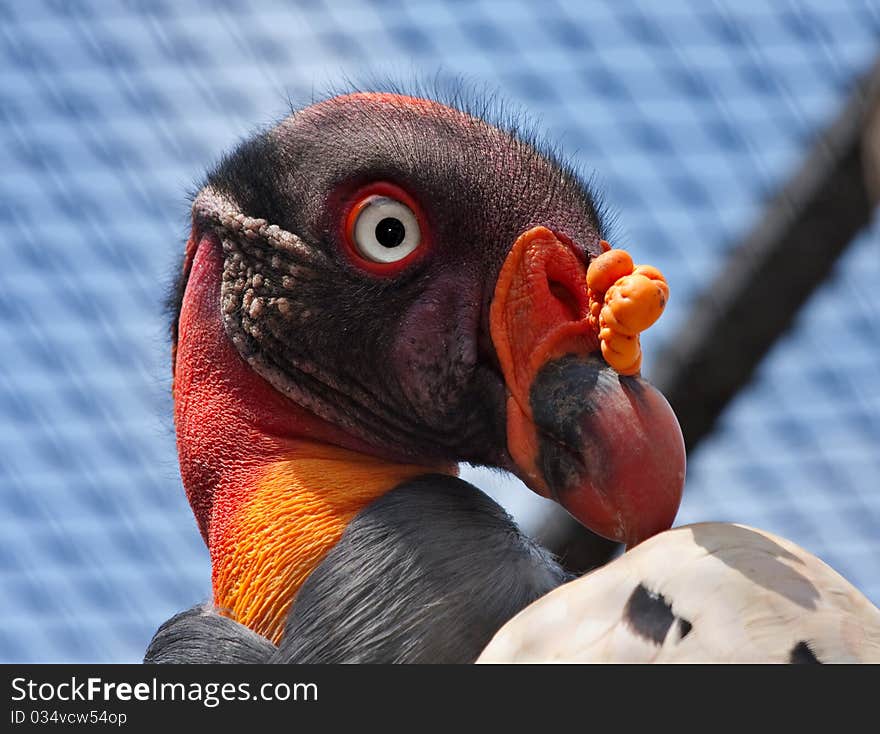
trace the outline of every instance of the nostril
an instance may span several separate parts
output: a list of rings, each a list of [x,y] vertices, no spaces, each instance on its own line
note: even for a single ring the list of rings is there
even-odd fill
[[[567,286],[561,282],[549,279],[548,284],[550,292],[556,300],[562,307],[566,318],[571,321],[578,321],[584,318],[580,304],[577,298]]]

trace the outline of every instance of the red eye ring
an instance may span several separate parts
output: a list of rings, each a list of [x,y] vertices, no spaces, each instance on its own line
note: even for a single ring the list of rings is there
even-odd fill
[[[343,218],[343,237],[346,253],[356,266],[373,274],[387,277],[399,273],[414,262],[423,257],[429,245],[428,229],[422,209],[412,196],[399,186],[389,182],[382,181],[372,183],[360,188],[351,196]],[[420,241],[413,251],[399,260],[392,262],[378,262],[368,259],[360,252],[355,239],[355,227],[362,212],[376,197],[383,197],[398,201],[408,207],[415,217],[421,234]]]

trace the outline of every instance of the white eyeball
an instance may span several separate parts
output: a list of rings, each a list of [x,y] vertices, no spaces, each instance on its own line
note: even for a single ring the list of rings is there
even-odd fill
[[[353,228],[353,236],[355,247],[364,258],[379,263],[391,263],[399,261],[411,254],[421,243],[421,234],[417,218],[410,208],[398,200],[378,195],[370,198],[363,204]]]

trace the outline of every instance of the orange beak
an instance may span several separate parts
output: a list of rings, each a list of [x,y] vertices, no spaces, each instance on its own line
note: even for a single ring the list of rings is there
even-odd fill
[[[685,449],[680,427],[668,401],[639,375],[622,376],[603,359],[595,319],[591,321],[586,266],[565,241],[545,227],[536,227],[519,236],[501,269],[491,306],[490,331],[507,387],[507,440],[509,453],[522,480],[537,493],[554,499],[580,522],[600,535],[632,546],[671,526],[681,501],[685,472]]]

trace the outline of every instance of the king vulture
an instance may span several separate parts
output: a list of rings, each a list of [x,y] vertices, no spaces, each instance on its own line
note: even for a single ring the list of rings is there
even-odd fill
[[[211,171],[193,203],[192,230],[173,307],[173,393],[181,478],[212,561],[213,601],[178,614],[159,628],[146,653],[146,662],[471,662],[477,659],[674,659],[702,644],[707,656],[727,654],[704,625],[726,623],[756,599],[765,634],[767,613],[791,624],[796,607],[773,604],[789,592],[792,561],[723,567],[737,535],[727,526],[706,526],[689,546],[672,526],[684,484],[685,454],[680,428],[665,398],[639,375],[639,334],[660,315],[668,293],[661,274],[607,245],[600,206],[573,170],[516,133],[439,103],[390,93],[352,93],[308,106],[239,146]],[[534,491],[558,502],[590,530],[635,548],[600,571],[575,581],[485,494],[456,476],[461,461],[516,473]],[[805,634],[803,656],[833,658],[835,650],[816,622]],[[841,593],[827,574],[814,580],[819,598],[799,590],[795,604]],[[621,630],[647,624],[651,655]],[[857,619],[856,608],[827,603],[820,612]],[[725,576],[695,559],[695,553],[720,559]],[[833,640],[858,638],[835,627]],[[805,578],[818,567],[812,561],[800,569]]]

